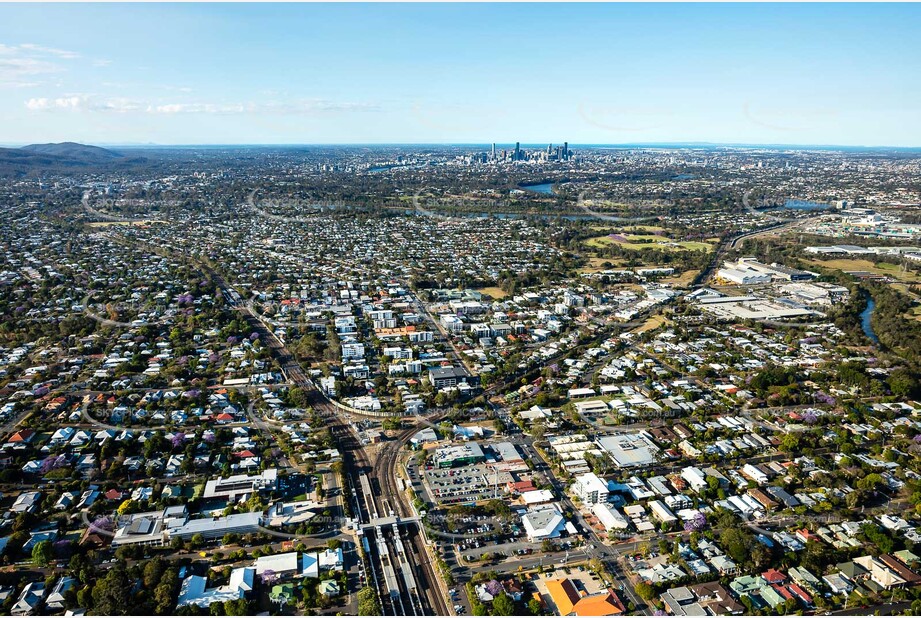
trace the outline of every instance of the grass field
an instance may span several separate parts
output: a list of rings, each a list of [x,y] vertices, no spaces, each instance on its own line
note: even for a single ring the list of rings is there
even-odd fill
[[[662,236],[651,234],[619,234],[624,240],[607,235],[599,236],[590,238],[585,241],[586,246],[593,248],[602,248],[616,244],[626,249],[635,250],[643,250],[651,248],[679,251],[710,251],[714,245],[709,243],[696,241],[674,241]]]
[[[603,270],[616,269],[622,268],[625,262],[616,258],[606,258],[590,257],[588,265],[584,266],[577,271],[580,273],[595,273]],[[611,267],[603,266],[604,263],[610,263]]]
[[[668,283],[677,287],[685,287],[689,286],[700,271],[695,269],[692,269],[671,277],[661,279],[664,283]]]
[[[136,221],[115,221],[93,222],[88,223],[88,226],[94,228],[103,228],[113,226],[145,226],[153,224],[161,224],[166,223],[165,221],[155,220],[140,220]]]
[[[886,262],[876,263],[867,260],[855,259],[834,259],[832,260],[810,260],[809,263],[816,266],[845,271],[864,271],[883,276],[889,276],[899,282],[890,284],[892,288],[906,295],[914,301],[919,302],[921,298],[909,289],[908,284],[921,283],[921,277],[916,272],[908,270],[902,271],[900,265]],[[910,311],[904,314],[905,318],[921,321],[921,306],[916,306]]]
[[[489,296],[494,299],[499,300],[506,298],[508,295],[505,291],[498,287],[491,287],[479,288],[475,290]]]
[[[650,225],[636,225],[616,226],[600,224],[591,226],[592,229],[602,231],[606,233],[650,233],[665,232],[666,228],[660,226]]]
[[[856,259],[834,259],[832,260],[809,260],[808,263],[816,266],[845,271],[864,271],[883,276],[888,276],[900,281],[911,283],[916,283],[921,282],[921,277],[916,273],[912,271],[902,271],[900,265],[886,262],[875,263],[868,260]]]
[[[662,315],[654,315],[647,319],[647,321],[642,325],[630,332],[637,333],[637,334],[652,330],[664,324],[668,324],[668,320]]]

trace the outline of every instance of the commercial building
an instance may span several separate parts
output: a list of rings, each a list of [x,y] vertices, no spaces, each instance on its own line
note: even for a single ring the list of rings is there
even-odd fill
[[[655,462],[660,449],[649,439],[641,433],[635,434],[616,434],[603,437],[596,441],[608,454],[619,467],[624,468],[647,466]]]
[[[440,468],[449,468],[477,463],[485,461],[485,456],[481,447],[475,442],[471,442],[466,444],[436,449],[433,459],[434,464]]]
[[[554,508],[545,508],[526,513],[522,518],[522,523],[525,529],[528,539],[532,542],[555,538],[559,537],[561,533],[566,527],[566,521],[560,512]]]
[[[629,529],[630,523],[616,508],[609,504],[605,503],[597,503],[592,506],[592,512],[607,531],[616,531]]]
[[[717,273],[717,278],[733,284],[742,285],[750,285],[771,283],[771,275],[749,269],[729,268],[720,268]]]
[[[227,534],[236,534],[241,535],[255,533],[259,531],[262,524],[262,512],[250,512],[227,515],[222,517],[215,517],[187,520],[184,524],[169,528],[168,533],[170,538],[177,537],[185,540],[190,539],[194,536],[199,535],[206,539],[213,539],[220,538]]]
[[[225,478],[214,479],[207,481],[202,497],[203,499],[218,498],[225,498],[232,501],[236,500],[240,501],[245,500],[254,493],[262,491],[275,489],[277,484],[277,469],[265,469],[261,474],[253,476],[245,475],[236,475]]]
[[[607,502],[608,498],[608,483],[592,472],[590,472],[576,477],[573,487],[573,493],[578,496],[581,501],[586,504],[594,504]]]
[[[625,614],[626,609],[613,591],[609,589],[595,594],[583,594],[578,591],[573,581],[568,578],[549,580],[546,583],[548,593],[560,616],[608,616]]]
[[[449,367],[440,367],[429,369],[429,379],[432,385],[437,389],[454,387],[461,383],[469,383],[472,379],[463,368],[451,366]]]

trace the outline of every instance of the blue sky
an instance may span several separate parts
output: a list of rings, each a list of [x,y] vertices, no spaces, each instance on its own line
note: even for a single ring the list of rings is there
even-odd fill
[[[219,144],[254,143],[508,143],[615,143],[697,141],[741,143],[921,146],[921,6],[913,4],[648,4],[93,4],[2,4],[0,14],[0,143],[22,143],[71,140],[98,143]]]

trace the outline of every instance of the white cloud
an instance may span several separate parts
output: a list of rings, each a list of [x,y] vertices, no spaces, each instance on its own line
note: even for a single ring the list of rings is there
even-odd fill
[[[155,113],[171,114],[184,113],[229,114],[254,113],[293,114],[308,114],[330,112],[376,111],[380,108],[377,104],[338,102],[323,100],[305,100],[292,102],[280,102],[221,104],[199,103],[175,103],[151,106],[148,111]]]
[[[148,106],[147,111],[151,113],[162,114],[183,114],[190,113],[221,114],[229,114],[242,113],[248,111],[255,111],[255,106],[252,104],[233,104],[229,105],[223,104],[195,103],[169,103],[171,104],[155,105]]]
[[[80,57],[78,53],[71,51],[37,45],[35,44],[22,44],[18,48],[25,50],[58,57],[64,59],[74,59]]]
[[[67,95],[57,98],[30,98],[25,103],[26,108],[33,111],[52,111],[57,110],[126,113],[124,112],[141,112],[156,115],[199,114],[226,115],[254,113],[288,115],[375,111],[379,109],[379,105],[364,103],[345,103],[322,100],[307,100],[288,102],[205,103],[201,102],[165,103],[148,103],[125,98],[105,98],[92,95]]]
[[[38,85],[35,77],[59,72],[64,69],[54,61],[72,59],[79,57],[76,52],[46,47],[34,44],[10,45],[0,43],[0,86],[23,87]]]
[[[27,109],[34,111],[51,111],[55,110],[76,111],[89,111],[122,113],[142,110],[143,106],[138,102],[125,98],[114,98],[102,99],[89,95],[81,95],[75,94],[54,98],[32,98],[26,101],[25,105]]]
[[[9,88],[31,88],[36,87],[41,85],[41,82],[32,81],[14,80],[2,80],[0,83],[0,88],[6,87]]]
[[[26,103],[27,108],[34,111],[42,110],[61,109],[76,109],[80,107],[83,100],[81,97],[73,96],[74,97],[49,98],[31,98]]]
[[[0,80],[4,81],[9,80],[16,80],[23,77],[52,73],[57,71],[61,70],[52,63],[45,61],[32,58],[18,57],[8,57],[0,56]]]

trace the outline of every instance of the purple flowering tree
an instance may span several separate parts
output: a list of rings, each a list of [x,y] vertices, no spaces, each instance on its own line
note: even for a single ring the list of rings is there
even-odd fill
[[[504,590],[500,582],[494,579],[487,582],[484,586],[487,592],[493,596],[498,596],[504,592]]]
[[[707,524],[706,516],[702,512],[698,511],[693,517],[685,522],[684,529],[687,532],[699,532],[706,528]]]
[[[98,518],[89,525],[90,532],[104,533],[102,534],[111,533],[114,529],[114,524],[111,518],[107,516]]]
[[[260,576],[262,583],[267,585],[273,583],[278,580],[278,574],[272,570],[266,570]]]
[[[65,539],[60,539],[53,543],[52,547],[54,555],[58,558],[66,558],[70,556],[73,550],[73,541]]]
[[[43,459],[40,465],[40,471],[43,475],[66,465],[66,458],[62,455],[50,455]]]

